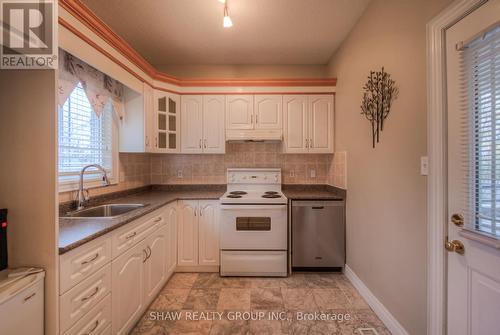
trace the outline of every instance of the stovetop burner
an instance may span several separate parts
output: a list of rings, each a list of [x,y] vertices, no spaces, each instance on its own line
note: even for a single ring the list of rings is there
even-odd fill
[[[265,194],[268,195],[274,195],[279,193],[275,191],[274,191],[266,191]]]
[[[230,194],[226,196],[228,197],[226,198],[243,198],[241,197],[243,196],[234,194]]]
[[[265,194],[261,196],[264,198],[281,198],[281,195],[277,194]]]
[[[245,195],[248,193],[244,191],[232,191],[228,193],[231,195]]]

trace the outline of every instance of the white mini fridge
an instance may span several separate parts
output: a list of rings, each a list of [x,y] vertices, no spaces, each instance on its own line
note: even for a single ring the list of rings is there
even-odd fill
[[[0,334],[5,335],[17,335],[21,334],[40,335],[44,335],[44,280],[45,274],[43,271],[33,273],[15,278],[9,277],[9,273],[13,273],[13,270],[7,269],[0,272]],[[40,271],[33,268],[32,271]]]

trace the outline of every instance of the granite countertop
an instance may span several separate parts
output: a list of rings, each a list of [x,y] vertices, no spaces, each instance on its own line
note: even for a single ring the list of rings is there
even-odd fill
[[[130,222],[156,210],[176,200],[209,199],[219,199],[224,193],[226,189],[225,185],[208,185],[200,186],[197,190],[193,187],[152,187],[139,192],[122,196],[118,194],[114,197],[108,196],[102,197],[102,201],[94,199],[91,206],[109,203],[120,203],[147,204],[147,206],[132,211],[116,218],[110,219],[101,219],[91,218],[77,219],[59,218],[59,254],[63,254],[73,249],[99,237]]]
[[[340,201],[345,200],[346,196],[346,191],[342,189],[335,187],[327,185],[298,185],[288,184],[282,186],[282,190],[285,196],[290,200],[333,200]]]

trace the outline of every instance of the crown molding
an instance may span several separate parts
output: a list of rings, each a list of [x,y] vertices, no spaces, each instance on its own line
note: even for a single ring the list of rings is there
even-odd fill
[[[251,79],[241,78],[215,78],[201,79],[193,78],[187,79],[177,78],[166,73],[157,70],[131,46],[117,34],[105,23],[90,10],[91,9],[79,0],[59,0],[59,5],[89,29],[111,46],[133,64],[140,69],[152,79],[157,81],[182,87],[315,87],[319,87],[336,86],[337,78],[300,78],[286,79],[264,78]],[[73,33],[81,38],[87,43],[105,55],[145,83],[145,79],[100,47],[93,41],[80,32],[63,18],[59,17],[59,23]]]

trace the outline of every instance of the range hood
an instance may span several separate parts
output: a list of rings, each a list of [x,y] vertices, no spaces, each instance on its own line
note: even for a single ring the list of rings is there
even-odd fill
[[[283,135],[282,130],[271,130],[255,129],[253,130],[226,130],[226,141],[282,141]]]

